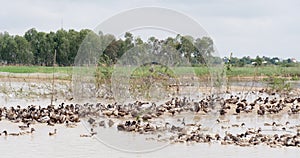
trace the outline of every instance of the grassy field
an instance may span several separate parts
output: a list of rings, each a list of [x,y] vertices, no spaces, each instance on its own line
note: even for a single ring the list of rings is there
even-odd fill
[[[18,73],[53,73],[53,70],[55,73],[67,73],[67,74],[72,72],[72,67],[54,67],[54,70],[53,69],[53,67],[37,66],[1,66],[0,68],[0,72]]]
[[[264,66],[262,67],[232,67],[230,71],[226,70],[226,75],[229,77],[237,77],[237,76],[241,77],[264,76],[274,76],[291,77],[297,80],[300,76],[300,67],[292,67],[270,66]],[[73,70],[73,67],[56,67],[53,69],[52,67],[36,66],[0,66],[0,72],[19,73],[53,73],[53,71],[56,73],[72,74]],[[155,71],[172,75],[177,74],[183,75],[186,74],[195,74],[198,76],[207,76],[212,71],[217,69],[215,68],[208,69],[207,67],[176,67],[175,69],[171,69],[164,67],[156,66]],[[152,73],[149,71],[150,67],[135,68],[132,69],[135,69],[131,71],[133,76],[148,76]],[[100,67],[97,68],[101,71],[104,72],[104,71],[110,73],[115,71],[113,67],[103,69]],[[224,69],[220,68],[217,70],[220,72]],[[125,68],[121,67],[119,71]],[[96,70],[92,68],[91,70]]]
[[[291,77],[295,78],[300,77],[300,67],[289,67],[271,66],[266,66],[264,67],[235,67],[231,68],[231,71],[227,71],[226,73],[228,77],[235,76],[272,76]]]

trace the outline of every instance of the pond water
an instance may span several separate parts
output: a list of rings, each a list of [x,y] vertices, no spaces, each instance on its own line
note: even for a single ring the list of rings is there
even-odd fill
[[[92,137],[84,138],[79,136],[82,134],[88,134],[88,129],[83,121],[75,128],[67,128],[63,125],[48,126],[44,124],[38,124],[32,125],[36,130],[33,134],[18,136],[0,136],[0,151],[1,157],[6,158],[20,157],[45,158],[59,157],[70,158],[78,157],[83,158],[106,157],[123,158],[128,157],[132,158],[149,157],[165,158],[184,157],[188,158],[201,157],[216,157],[220,158],[243,157],[247,158],[268,157],[299,157],[300,153],[299,148],[291,147],[271,148],[265,145],[260,145],[252,147],[242,147],[231,145],[222,145],[217,143],[205,144],[170,144],[167,142],[161,142],[146,140],[150,136],[118,132],[115,128],[97,129],[98,137]],[[46,106],[50,103],[49,94],[49,90],[44,90],[38,91],[38,89],[44,89],[43,86],[48,87],[49,86],[44,84],[32,85],[18,82],[9,84],[10,88],[18,91],[22,86],[27,92],[30,87],[37,93],[43,93],[45,97],[36,98],[16,97],[16,93],[0,93],[0,107],[5,106],[13,106],[20,105],[24,107],[32,104],[37,105],[42,105]],[[231,123],[235,123],[239,124],[245,122],[247,128],[253,128],[262,127],[264,122],[271,122],[275,121],[284,124],[287,120],[293,125],[299,124],[299,116],[275,116],[269,117],[267,116],[261,117],[250,115],[244,115],[240,116],[229,116],[223,119],[229,119]],[[18,124],[2,120],[0,123],[0,133],[4,130],[11,132],[19,132]],[[207,120],[211,123],[212,131],[218,131],[222,130],[219,125],[215,122],[217,116],[213,116]],[[176,117],[181,118],[185,117],[187,121],[192,121],[197,118],[195,115],[184,115]],[[62,102],[72,103],[62,97],[58,97],[53,104],[58,104]],[[235,82],[231,85],[241,86],[254,83],[250,82]],[[47,134],[55,129],[57,129],[57,134],[53,136]],[[232,127],[229,132],[238,133],[241,131]],[[262,132],[272,132],[269,128],[264,127]],[[64,85],[57,85],[58,89],[65,89]],[[255,85],[262,88],[264,83],[259,83]],[[300,88],[300,82],[296,82],[295,85]],[[7,82],[0,82],[3,86]],[[138,151],[138,153],[134,152],[127,151]]]
[[[230,82],[230,85],[233,86],[245,86],[252,87],[250,86],[257,87],[264,87],[268,86],[267,82],[263,82],[255,81],[257,82],[241,81],[233,81],[235,82]],[[293,88],[300,88],[300,81],[288,81],[288,83],[290,83]]]
[[[229,145],[224,146],[219,144],[192,144],[188,145],[184,144],[171,144],[153,152],[131,153],[120,151],[107,146],[100,142],[95,138],[82,138],[78,135],[88,132],[87,131],[82,124],[73,129],[60,126],[50,128],[44,125],[34,125],[36,131],[34,134],[26,136],[0,136],[0,141],[1,157],[9,158],[12,157],[18,157],[47,158],[58,157],[71,158],[78,157],[82,158],[111,157],[119,158],[126,157],[150,157],[162,157],[166,158],[183,157],[187,157],[191,158],[196,157],[229,157],[227,158],[236,157],[240,157],[240,156],[249,158],[264,157],[268,156],[273,158],[278,157],[299,157],[300,151],[298,148],[290,148],[285,147],[281,148],[271,148],[263,145],[252,147],[241,147]],[[16,129],[15,125],[4,121],[0,122],[0,129]],[[52,129],[57,127],[58,131],[55,136],[49,136],[48,132],[54,130]],[[129,144],[133,142],[127,142],[119,141],[123,143]],[[143,143],[149,143],[147,140]]]

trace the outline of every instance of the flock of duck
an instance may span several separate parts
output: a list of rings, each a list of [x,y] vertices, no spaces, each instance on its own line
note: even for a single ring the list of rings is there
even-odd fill
[[[21,108],[21,106],[11,107],[10,108],[4,107],[0,108],[0,121],[3,119],[8,120],[14,123],[21,123],[25,125],[23,125],[18,126],[21,132],[14,133],[10,133],[6,130],[3,131],[0,135],[9,136],[19,136],[23,135],[32,134],[32,133],[37,130],[33,127],[34,124],[39,123],[43,123],[49,126],[55,126],[55,124],[65,124],[67,128],[68,127],[73,127],[77,126],[76,123],[80,122],[79,115],[79,109],[80,105],[76,104],[76,105],[71,104],[69,105],[64,105],[64,102],[57,107],[53,105],[42,108],[41,106],[36,106],[32,105],[25,108]],[[51,136],[56,135],[57,131],[57,129],[53,129],[55,130],[49,132],[49,136]]]
[[[97,104],[87,103],[82,105],[78,104],[73,104],[67,105],[63,103],[57,106],[51,105],[44,107],[31,105],[25,108],[19,106],[10,108],[4,107],[0,108],[0,120],[5,119],[15,123],[24,123],[20,127],[20,133],[9,133],[5,130],[0,134],[6,136],[18,136],[27,134],[31,134],[36,131],[32,126],[37,123],[43,123],[49,126],[54,126],[57,124],[65,124],[66,127],[72,128],[76,127],[78,122],[84,120],[91,129],[88,134],[81,134],[80,137],[89,137],[96,136],[97,132],[93,129],[110,128],[114,128],[120,132],[129,132],[143,134],[151,134],[155,137],[147,138],[159,141],[169,141],[173,143],[207,143],[218,142],[223,145],[229,144],[233,144],[241,146],[249,146],[265,144],[271,147],[289,146],[300,147],[300,125],[296,124],[292,125],[288,122],[282,125],[276,122],[270,123],[266,122],[263,127],[254,128],[248,127],[246,122],[239,124],[230,124],[230,120],[224,119],[228,116],[236,116],[243,117],[244,114],[252,114],[256,117],[287,115],[298,116],[300,112],[300,97],[294,97],[290,96],[286,97],[274,96],[269,95],[264,97],[258,91],[255,99],[249,99],[240,94],[224,96],[212,95],[205,96],[196,100],[185,97],[181,98],[176,97],[160,104],[149,102],[137,101],[132,103],[124,104],[114,103],[110,104],[96,103]],[[212,122],[213,127],[207,127],[201,123],[201,117],[214,115]],[[184,119],[187,116],[200,116],[200,121],[189,122]],[[56,135],[57,129],[49,132],[49,136]],[[235,133],[229,129],[238,129],[241,132]],[[177,121],[167,121],[163,118],[170,118]],[[272,134],[265,132],[268,126]],[[217,132],[212,129],[219,129]],[[282,133],[275,133],[278,131]]]
[[[281,135],[277,134],[269,135],[271,134],[264,134],[262,128],[254,129],[256,128],[244,128],[245,131],[241,133],[233,134],[227,131],[224,132],[223,136],[219,133],[214,134],[207,132],[207,129],[203,128],[201,124],[185,124],[184,126],[180,126],[170,125],[170,123],[166,123],[165,126],[156,126],[158,125],[148,123],[142,124],[136,121],[130,121],[126,120],[124,124],[119,124],[116,128],[120,131],[146,133],[168,132],[172,134],[166,138],[162,136],[164,135],[160,133],[155,137],[148,138],[148,140],[167,141],[171,141],[171,143],[209,143],[218,142],[223,145],[227,145],[231,144],[241,146],[243,147],[248,146],[253,146],[261,144],[267,145],[271,147],[276,147],[289,146],[300,147],[300,130],[298,129],[296,134],[286,133]],[[272,126],[276,126],[274,121]],[[243,128],[244,124],[239,127]],[[232,127],[236,127],[233,124]]]

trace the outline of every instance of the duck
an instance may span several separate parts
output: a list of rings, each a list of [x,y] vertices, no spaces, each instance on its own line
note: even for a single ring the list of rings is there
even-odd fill
[[[107,116],[110,117],[113,113],[113,111],[111,110],[104,110],[106,111],[102,111],[102,114]]]
[[[237,107],[235,111],[236,111],[237,115],[238,114],[241,112],[241,108],[239,107]]]
[[[4,129],[3,133],[6,137],[7,135],[14,136],[19,136],[21,134],[19,133],[9,133],[5,130]]]
[[[114,124],[114,122],[110,119],[108,122],[109,127],[112,127]]]
[[[147,123],[148,124],[144,127],[144,131],[147,132],[155,131],[155,128],[149,125],[151,124]]]
[[[221,129],[229,129],[231,127],[227,126],[221,126]]]
[[[81,134],[80,137],[92,137],[94,135],[98,133],[96,131],[95,133],[92,127],[91,130],[90,134]]]
[[[232,124],[232,127],[239,127],[241,125],[236,124]]]
[[[253,107],[250,105],[246,105],[244,110],[246,113],[251,112],[252,112]]]
[[[36,130],[33,128],[32,127],[30,131],[27,131],[28,134],[31,134]]]
[[[243,124],[242,122],[240,126],[242,127],[246,126],[245,125],[244,121]]]
[[[276,127],[281,126],[282,126],[284,125],[274,122],[273,121],[272,126]]]
[[[91,137],[92,135],[85,134],[81,134],[80,137]]]
[[[285,126],[283,124],[277,123],[276,122],[276,126]]]
[[[219,141],[220,139],[221,141],[221,136],[219,134],[215,134],[215,139]]]
[[[54,123],[50,123],[52,122],[49,120],[47,122],[48,127],[49,126],[54,126]]]
[[[75,128],[77,125],[74,123],[70,123],[67,119],[66,123],[66,127],[71,128]]]
[[[29,128],[30,127],[30,123],[26,123],[28,124],[26,125],[17,126],[22,130],[25,130]]]
[[[263,109],[258,109],[257,112],[258,115],[264,115],[265,114],[265,110]]]
[[[219,110],[220,115],[225,115],[227,113],[225,109],[220,109],[222,110]]]
[[[97,132],[95,132],[93,128],[91,128],[91,132],[90,133],[92,136],[97,134]]]
[[[54,132],[49,132],[49,136],[52,136],[57,134],[57,129],[54,129]]]
[[[274,126],[274,122],[276,124],[274,121],[272,124],[268,123],[264,123],[264,126]]]
[[[100,121],[98,125],[101,127],[105,127],[105,121],[103,120],[101,121]]]
[[[92,118],[89,118],[87,122],[91,125],[93,125],[94,124],[96,120]]]
[[[20,135],[31,134],[36,130],[33,128],[31,128],[30,131],[20,132]]]
[[[286,126],[290,125],[290,122],[288,120],[285,124]]]
[[[126,128],[124,124],[118,124],[117,127],[118,131],[125,131]]]
[[[199,103],[195,102],[194,105],[194,112],[197,113],[201,110],[200,109]]]
[[[142,116],[142,119],[145,121],[149,121],[147,120],[152,119],[152,116],[148,114],[146,114]]]
[[[225,100],[226,103],[230,104],[234,104],[238,103],[239,99],[239,97],[235,97],[232,95],[231,94],[230,98]]]
[[[94,135],[98,133],[96,131],[95,133],[92,127],[91,130],[90,134],[81,134],[80,137],[92,137]]]
[[[223,120],[217,119],[217,121],[216,119],[217,123],[229,123],[231,121],[229,120]]]

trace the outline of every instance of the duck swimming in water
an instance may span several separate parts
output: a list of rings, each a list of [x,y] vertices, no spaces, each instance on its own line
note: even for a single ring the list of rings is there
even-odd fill
[[[96,133],[92,127],[91,129],[91,133],[90,131],[91,136],[92,136],[97,134],[97,131]]]
[[[17,133],[9,133],[5,130],[4,129],[3,133],[6,137],[7,135],[14,136],[19,136],[21,134]]]
[[[97,134],[97,132],[94,132],[94,129],[92,127],[91,130],[90,134],[81,134],[80,137],[92,137],[92,136]]]
[[[26,123],[28,124],[26,126],[22,125],[24,126],[20,125],[22,126],[18,126],[21,130],[25,130],[29,128],[30,127],[30,123]]]
[[[33,128],[32,127],[30,131],[20,132],[20,135],[31,134],[36,130]]]
[[[91,137],[92,135],[85,134],[81,134],[80,137]]]
[[[49,136],[52,136],[57,134],[57,129],[54,129],[54,132],[49,132]]]
[[[109,127],[112,127],[114,124],[114,122],[110,119],[108,122]]]

